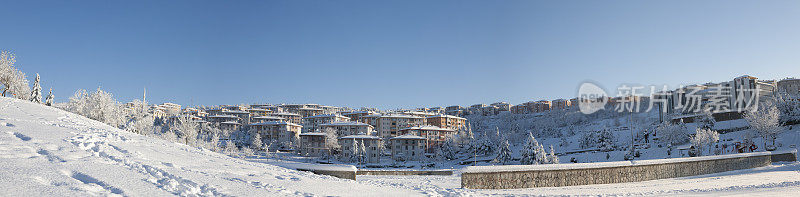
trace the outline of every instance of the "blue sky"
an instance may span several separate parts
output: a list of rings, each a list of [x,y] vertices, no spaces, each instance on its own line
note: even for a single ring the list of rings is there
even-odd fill
[[[17,56],[17,66],[31,76],[40,72],[44,89],[53,88],[59,102],[64,102],[77,89],[92,90],[99,86],[114,93],[121,102],[140,97],[144,86],[148,91],[148,101],[203,105],[253,103],[314,103],[354,107],[367,106],[389,109],[404,107],[463,105],[501,101],[519,103],[532,100],[574,97],[579,82],[593,80],[611,89],[621,83],[672,85],[726,80],[745,74],[766,78],[800,77],[800,2],[795,1],[468,1],[153,1],[9,1],[0,6],[0,17],[4,19],[0,31],[0,49],[13,51]]]

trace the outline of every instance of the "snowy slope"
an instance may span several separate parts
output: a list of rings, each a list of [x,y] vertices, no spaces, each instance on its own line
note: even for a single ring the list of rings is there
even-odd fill
[[[68,112],[45,106],[8,98],[0,98],[0,186],[1,196],[77,196],[100,195],[147,196],[187,195],[220,196],[307,196],[312,195],[379,196],[389,194],[397,196],[418,196],[424,193],[408,189],[372,186],[357,182],[292,170],[267,164],[243,161],[209,151],[126,132]]]

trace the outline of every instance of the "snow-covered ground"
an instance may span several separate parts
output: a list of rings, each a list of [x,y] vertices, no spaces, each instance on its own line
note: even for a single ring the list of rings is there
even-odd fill
[[[374,186],[353,181],[301,172],[271,165],[244,161],[206,150],[126,132],[68,112],[23,101],[0,97],[0,186],[1,196],[76,196],[99,195],[148,196],[164,196],[170,194],[216,196],[301,196],[343,195],[348,196],[378,196],[389,193],[395,195],[422,195],[421,192],[402,188]]]
[[[457,196],[510,195],[705,195],[709,196],[730,195],[769,195],[790,196],[800,194],[800,163],[783,163],[755,169],[743,170],[709,175],[632,183],[506,190],[473,190],[460,188],[460,173],[450,176],[358,176],[358,181],[345,180],[298,171],[263,163],[245,161],[206,150],[126,132],[77,115],[53,108],[9,98],[0,98],[0,188],[0,196],[103,196],[111,195],[134,196],[200,195],[205,196]],[[798,134],[796,129],[786,133]]]

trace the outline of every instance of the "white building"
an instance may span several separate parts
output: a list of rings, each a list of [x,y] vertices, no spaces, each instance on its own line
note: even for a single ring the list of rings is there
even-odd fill
[[[339,137],[339,143],[342,149],[341,156],[344,159],[348,158],[352,158],[353,148],[353,143],[358,141],[357,148],[361,149],[361,143],[366,150],[359,150],[359,155],[365,159],[362,161],[358,161],[361,163],[379,163],[381,154],[381,146],[383,146],[383,142],[381,138],[375,136],[363,135],[350,135],[350,136]]]
[[[421,160],[424,156],[425,144],[425,138],[418,136],[408,134],[410,135],[403,135],[391,138],[392,158],[397,161],[417,161]]]
[[[318,127],[320,132],[325,132],[329,129],[332,129],[336,131],[337,136],[344,136],[360,134],[371,135],[375,135],[374,126],[365,123],[350,121],[346,122],[335,122],[320,124]]]
[[[273,121],[271,122],[266,122],[250,124],[251,130],[261,135],[262,142],[268,144],[273,143],[282,144],[295,143],[299,136],[301,132],[302,126],[294,123],[278,121]]]
[[[316,132],[319,128],[318,126],[322,124],[336,122],[345,122],[350,121],[350,118],[341,115],[335,114],[325,114],[323,115],[319,115],[307,117],[303,118],[303,121],[304,131]]]

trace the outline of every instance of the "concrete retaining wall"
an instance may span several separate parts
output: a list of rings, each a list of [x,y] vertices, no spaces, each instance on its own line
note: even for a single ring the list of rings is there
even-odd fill
[[[461,181],[462,188],[479,189],[506,189],[544,187],[553,187],[596,184],[604,184],[642,181],[690,176],[753,168],[769,165],[772,161],[796,161],[796,150],[791,151],[750,153],[727,155],[685,158],[630,161],[575,164],[527,165],[505,166],[479,166],[466,168],[462,174]]]
[[[311,172],[316,174],[325,175],[331,176],[344,179],[356,180],[356,172],[354,171],[342,171],[322,170],[314,170],[300,169],[296,169],[299,171],[306,171]]]
[[[439,170],[427,171],[405,170],[398,170],[394,171],[388,170],[358,170],[356,175],[439,175],[448,176],[453,174],[453,171],[449,170]]]

